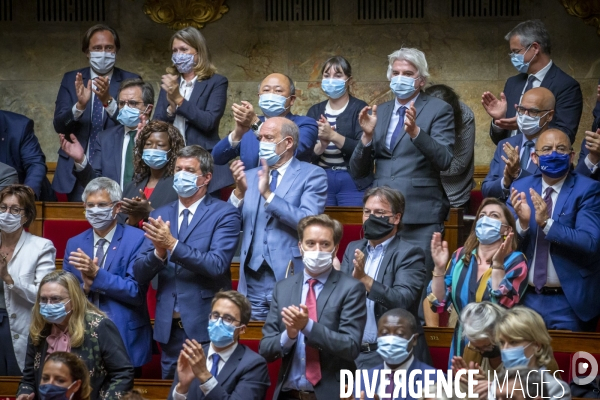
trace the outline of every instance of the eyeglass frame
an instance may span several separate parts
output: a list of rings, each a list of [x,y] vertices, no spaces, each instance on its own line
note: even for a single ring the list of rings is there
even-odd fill
[[[525,115],[536,118],[536,117],[540,117],[540,119],[546,116],[550,112],[554,110],[550,110],[544,109],[546,110],[530,109],[526,108],[519,105],[515,107],[516,109],[516,113],[519,115]],[[546,112],[544,114],[540,116],[541,115],[538,114]],[[525,110],[522,113],[521,110]],[[532,114],[537,114],[535,115]]]
[[[544,149],[539,150],[535,149],[535,154],[539,156],[540,154],[543,155],[548,155],[555,151],[560,154],[563,155],[569,154],[573,152],[572,146],[565,151],[561,150],[563,149],[556,148],[552,147],[554,148],[544,150]]]
[[[395,214],[391,211],[379,209],[380,210],[371,210],[364,208],[363,207],[362,212],[363,217],[368,217],[372,214],[376,216],[378,218],[386,217],[390,218],[394,216]],[[385,213],[390,213],[390,215],[386,215]]]
[[[518,50],[517,51],[517,52],[512,51],[507,55],[510,57],[514,56],[512,55],[517,55],[521,54],[521,53],[524,49],[526,51],[522,54],[524,55],[525,55],[534,43],[536,43],[537,42],[532,42],[527,48],[524,47]]]
[[[0,213],[5,213],[10,211],[10,214],[15,215],[21,215],[21,212],[26,210],[26,208],[15,206],[0,205]],[[15,208],[19,210],[19,211],[15,213],[13,211]],[[4,211],[2,211],[3,206],[4,207],[7,209]]]
[[[63,303],[64,300],[70,300],[70,297],[66,297],[52,296],[44,299],[46,300],[47,301],[42,300],[45,298],[42,297],[39,298],[39,303],[42,304],[56,304]],[[54,300],[59,299],[61,300],[56,301]]]
[[[229,326],[239,327],[242,326],[241,321],[234,318],[230,315],[229,314],[221,315],[217,312],[213,311],[208,314],[209,321],[217,321],[221,319],[224,325]],[[230,318],[232,320],[231,322],[225,321],[224,317]],[[237,326],[233,325],[233,322],[237,322],[241,325]],[[215,314],[219,316],[217,318],[213,318]]]

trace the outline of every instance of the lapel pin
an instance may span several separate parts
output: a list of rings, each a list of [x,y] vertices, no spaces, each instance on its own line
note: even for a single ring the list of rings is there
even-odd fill
[[[116,250],[117,249],[116,245],[114,248],[113,246],[113,250]]]

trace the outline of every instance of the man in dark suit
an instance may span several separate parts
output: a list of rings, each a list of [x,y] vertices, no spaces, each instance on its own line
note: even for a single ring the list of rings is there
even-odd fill
[[[230,166],[237,185],[230,198],[230,202],[242,210],[243,232],[241,250],[239,291],[247,296],[252,305],[252,320],[265,320],[268,314],[275,283],[285,278],[290,269],[299,275],[303,268],[300,252],[297,245],[297,224],[303,217],[322,213],[325,207],[327,187],[327,176],[322,168],[300,161],[293,156],[299,140],[299,131],[297,126],[286,118],[274,117],[264,123],[260,132],[260,146],[272,146],[272,151],[262,153],[263,165],[246,171],[244,163],[238,160]]]
[[[482,184],[481,189],[484,197],[494,197],[504,201],[508,200],[510,186],[514,180],[534,174],[538,171],[538,166],[533,161],[531,156],[535,150],[535,144],[539,136],[547,129],[554,116],[555,99],[551,91],[542,87],[531,89],[524,94],[518,107],[518,114],[517,121],[520,133],[500,141],[496,149],[487,175]]]
[[[117,103],[119,111],[117,118],[119,124],[100,132],[96,138],[93,157],[87,157],[84,148],[75,135],[71,133],[70,142],[65,135],[60,134],[61,150],[74,160],[74,170],[79,184],[85,186],[93,179],[101,176],[109,178],[119,183],[122,189],[133,180],[134,174],[134,163],[135,139],[138,132],[138,127],[143,127],[150,117],[154,103],[154,91],[152,85],[140,79],[129,79],[122,82],[119,90]]]
[[[256,115],[250,102],[242,101],[240,105],[234,103],[232,107],[234,118],[236,125],[234,129],[227,137],[222,139],[214,148],[212,153],[216,164],[224,165],[239,156],[244,165],[249,169],[259,166],[259,142],[257,138],[262,124],[270,117],[284,117],[294,122],[299,127],[299,138],[295,156],[302,161],[310,162],[314,146],[317,142],[318,128],[315,120],[309,117],[292,114],[290,110],[296,99],[294,82],[289,76],[279,73],[274,73],[266,77],[259,86],[259,105],[264,115],[260,117]],[[278,107],[271,98],[280,100]]]
[[[237,291],[225,291],[216,293],[212,301],[212,308],[209,321],[209,332],[211,343],[203,346],[194,340],[186,340],[178,358],[177,373],[170,392],[169,400],[203,399],[226,400],[234,398],[252,400],[263,400],[270,383],[266,360],[246,346],[239,343],[240,335],[244,334],[250,320],[251,306],[248,300]]]
[[[325,214],[303,218],[298,225],[299,247],[303,255],[304,271],[281,281],[275,287],[270,310],[264,326],[259,352],[269,363],[282,357],[282,364],[273,399],[311,399],[326,400],[339,398],[339,387],[340,369],[356,370],[354,360],[359,354],[361,340],[366,321],[365,286],[360,282],[331,267],[338,248],[342,234],[342,225]]]
[[[117,223],[116,217],[119,211],[122,192],[118,183],[108,178],[100,177],[91,181],[84,190],[83,199],[86,217],[93,227],[68,240],[66,248],[63,269],[72,273],[79,279],[90,301],[106,313],[118,328],[133,366],[137,368],[137,372],[141,375],[141,367],[152,359],[152,329],[146,303],[146,286],[137,282],[133,272],[133,265],[144,240],[144,233],[139,229]]]
[[[453,155],[453,148],[455,137],[453,110],[446,102],[421,92],[429,76],[425,55],[421,51],[411,48],[403,48],[389,55],[388,78],[396,99],[372,108],[372,114],[367,113],[371,107],[365,107],[358,116],[363,131],[363,135],[350,160],[350,173],[355,180],[374,175],[373,187],[388,185],[412,200],[407,204],[403,220],[404,226],[400,234],[402,239],[416,245],[425,251],[427,274],[425,281],[430,280],[433,267],[430,249],[431,238],[434,232],[441,232],[450,207],[449,201],[442,186],[440,172],[449,169]]]
[[[0,162],[5,164],[15,169],[18,175],[18,181],[32,188],[35,194],[37,199],[51,201],[46,193],[49,189],[49,183],[46,177],[46,170],[45,157],[38,140],[34,132],[34,122],[30,119],[22,115],[6,111],[0,111]]]
[[[377,324],[383,313],[390,309],[400,307],[409,311],[417,318],[423,288],[425,284],[425,255],[422,249],[402,240],[398,234],[402,228],[402,219],[405,209],[405,200],[403,195],[396,190],[384,186],[369,189],[364,196],[363,219],[363,227],[365,238],[348,244],[341,266],[341,271],[361,281],[367,289],[367,323],[364,332],[360,355],[356,360],[358,369],[370,369],[381,363],[381,359],[377,353]],[[416,332],[421,334],[415,342],[417,354],[420,360],[431,363],[431,356],[423,334],[423,328],[419,325]]]
[[[541,20],[529,20],[519,24],[504,37],[510,43],[510,54],[512,62],[519,74],[508,79],[499,99],[489,92],[485,92],[482,96],[482,103],[486,111],[493,119],[490,128],[490,137],[496,145],[502,140],[518,133],[517,117],[515,106],[521,102],[522,95],[531,88],[544,87],[552,92],[556,100],[556,114],[550,124],[549,128],[557,128],[567,133],[572,143],[574,142],[582,111],[583,103],[582,93],[578,82],[555,65],[551,58],[551,43],[549,34]]]
[[[595,331],[599,313],[600,293],[597,289],[600,285],[600,183],[579,174],[569,172],[574,153],[567,134],[555,129],[548,129],[538,139],[533,160],[539,165],[541,173],[523,178],[514,182],[511,189],[511,197],[507,203],[517,219],[517,232],[521,238],[520,245],[528,260],[529,274],[529,287],[522,303],[542,315],[548,329],[559,329],[575,331]]]
[[[138,75],[114,67],[116,55],[120,47],[120,42],[117,32],[108,26],[100,24],[89,28],[82,40],[82,50],[90,61],[90,67],[68,72],[64,75],[57,98],[53,122],[55,131],[65,135],[74,134],[88,156],[93,160],[94,148],[97,138],[101,131],[118,125],[117,118],[118,113],[115,99],[122,81],[126,79],[139,78]],[[56,192],[66,194],[69,201],[80,201],[84,186],[78,184],[74,172],[74,161],[63,150],[59,148],[56,172],[51,186]]]
[[[217,291],[231,289],[230,265],[238,244],[241,225],[238,210],[229,204],[206,195],[208,185],[212,177],[212,157],[206,150],[197,145],[184,147],[178,154],[175,169],[174,187],[179,196],[179,200],[152,211],[148,220],[143,226],[147,238],[134,265],[134,275],[140,284],[147,284],[158,274],[157,302],[154,331],[154,337],[161,345],[162,352],[161,359],[163,379],[173,378],[179,353],[186,338],[192,338],[201,343],[208,343],[209,339],[207,328],[212,298]]]

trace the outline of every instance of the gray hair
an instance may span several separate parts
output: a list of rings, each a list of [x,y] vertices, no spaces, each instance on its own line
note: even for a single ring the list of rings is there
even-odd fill
[[[460,321],[463,328],[462,336],[472,340],[480,340],[487,339],[494,343],[496,342],[495,333],[496,326],[502,316],[503,310],[499,305],[486,301],[477,303],[476,302],[470,303],[463,309],[460,315]]]
[[[119,98],[120,92],[125,89],[131,87],[139,87],[142,92],[142,100],[145,105],[149,105],[150,104],[154,105],[154,88],[150,83],[146,82],[141,79],[137,78],[133,78],[122,81],[119,90],[119,95],[116,97]]]
[[[417,49],[413,48],[401,48],[388,56],[389,63],[387,71],[387,76],[388,80],[392,80],[392,68],[395,61],[402,60],[408,61],[416,67],[420,76],[421,76],[425,83],[430,76],[428,70],[428,65],[425,56],[423,52]]]
[[[550,36],[545,26],[541,20],[538,19],[534,20],[529,20],[520,23],[515,27],[505,36],[505,40],[510,41],[514,36],[518,36],[521,44],[524,48],[528,47],[535,42],[539,44],[543,53],[550,55],[551,53],[551,43]]]
[[[295,86],[294,82],[291,77],[285,74],[280,74],[283,75],[288,79],[290,88],[290,93],[291,95],[295,95]],[[260,94],[261,89],[262,81],[258,84],[258,91]]]
[[[211,154],[206,150],[202,147],[198,145],[190,145],[181,149],[177,154],[177,158],[195,158],[199,161],[202,174],[213,173],[213,158]]]
[[[283,119],[281,126],[281,135],[282,139],[291,136],[293,140],[293,145],[291,149],[295,151],[298,145],[299,135],[299,128],[294,122],[289,120],[285,118],[281,118]]]
[[[121,200],[122,196],[122,190],[119,184],[113,180],[105,177],[98,177],[89,182],[85,188],[82,196],[82,200],[85,204],[89,195],[96,193],[102,190],[106,191],[109,195],[112,202],[117,202]]]

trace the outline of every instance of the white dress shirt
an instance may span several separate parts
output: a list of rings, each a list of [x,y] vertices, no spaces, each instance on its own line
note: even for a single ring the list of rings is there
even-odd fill
[[[98,260],[98,267],[102,269],[104,266],[104,262],[108,253],[108,249],[116,231],[117,224],[102,238],[108,241],[103,244],[104,256],[104,260]],[[93,233],[94,241],[94,254],[89,256],[93,259],[97,253],[98,247],[98,240],[102,239],[94,229]]]
[[[550,252],[548,248],[549,256],[548,254],[547,277],[546,286],[551,287],[560,287],[561,284],[555,270]],[[566,178],[566,177],[551,187],[554,189],[551,196],[553,207],[552,214],[556,215],[555,208],[558,196]],[[537,250],[537,244],[535,247],[533,256],[529,267],[528,276],[528,281],[529,285],[534,286],[535,266],[535,262]],[[543,230],[544,234],[548,233],[554,221],[551,214],[551,217],[547,220],[546,225]],[[517,231],[519,235],[524,236],[530,228],[523,230],[519,222],[517,220]],[[541,196],[544,197],[546,189],[550,186],[542,179],[542,191]],[[537,240],[537,234],[532,232],[531,235],[531,240]],[[531,218],[534,218],[535,211],[532,210]]]
[[[179,89],[181,96],[183,96],[186,101],[189,101],[190,96],[193,91],[194,86],[197,81],[197,75],[192,80],[188,82],[182,77],[180,80]],[[176,114],[175,119],[173,125],[177,128],[182,136],[185,142],[186,135],[185,135],[187,123],[187,119],[180,114]]]
[[[388,246],[394,237],[391,237],[373,248],[371,244],[367,244],[367,257],[364,268],[367,275],[373,279],[376,280],[381,264]],[[367,320],[363,336],[363,343],[374,343],[377,339],[377,322],[375,316],[374,308],[375,302],[367,297],[366,307],[367,305]]]
[[[391,370],[390,366],[384,362],[384,366],[383,369],[390,370],[393,372],[390,375],[390,381],[393,381],[393,373],[396,371],[407,370],[410,366],[414,360],[414,356],[412,354],[408,359],[397,368],[395,370]],[[382,380],[378,379],[378,384],[377,394],[381,400],[386,396],[386,386],[382,384]],[[406,380],[408,383],[408,375]],[[407,395],[408,393],[408,387],[407,389]],[[401,393],[400,391],[399,395],[400,397]],[[394,392],[396,389],[394,387]],[[421,378],[424,379],[424,376]],[[393,399],[393,393],[392,396]],[[391,397],[386,397],[389,398]]]
[[[219,352],[215,351],[211,343],[209,350],[206,356],[206,367],[209,372],[212,368],[213,364],[212,355],[216,353],[219,354],[218,371],[220,372],[233,353],[239,344],[237,342],[225,350]],[[200,385],[200,389],[201,389],[205,396],[218,384],[217,378],[213,376],[204,383]],[[177,392],[177,386],[173,391],[173,400],[187,400],[187,393],[182,394]]]
[[[277,178],[277,187],[280,183],[292,160],[291,157],[286,163],[280,166],[277,170],[279,174]],[[230,196],[231,203],[238,209],[243,203],[243,199],[238,199],[235,195],[233,190]],[[266,199],[265,204],[265,208],[272,201],[275,195],[274,193],[270,193],[272,194]],[[269,169],[269,184],[271,183],[272,177],[271,173],[271,169]]]
[[[595,173],[598,168],[598,164],[594,164],[590,161],[589,157],[589,153],[584,160],[584,162],[587,168],[590,169],[590,170],[592,174]]]
[[[393,133],[399,121],[398,109],[401,107],[409,108],[411,103],[416,102],[421,92],[415,97],[411,101],[404,105],[400,104],[398,98],[395,98],[394,106],[389,125],[388,126],[388,130],[386,136],[386,145],[389,150],[390,144]],[[405,115],[406,117],[406,112]]]

